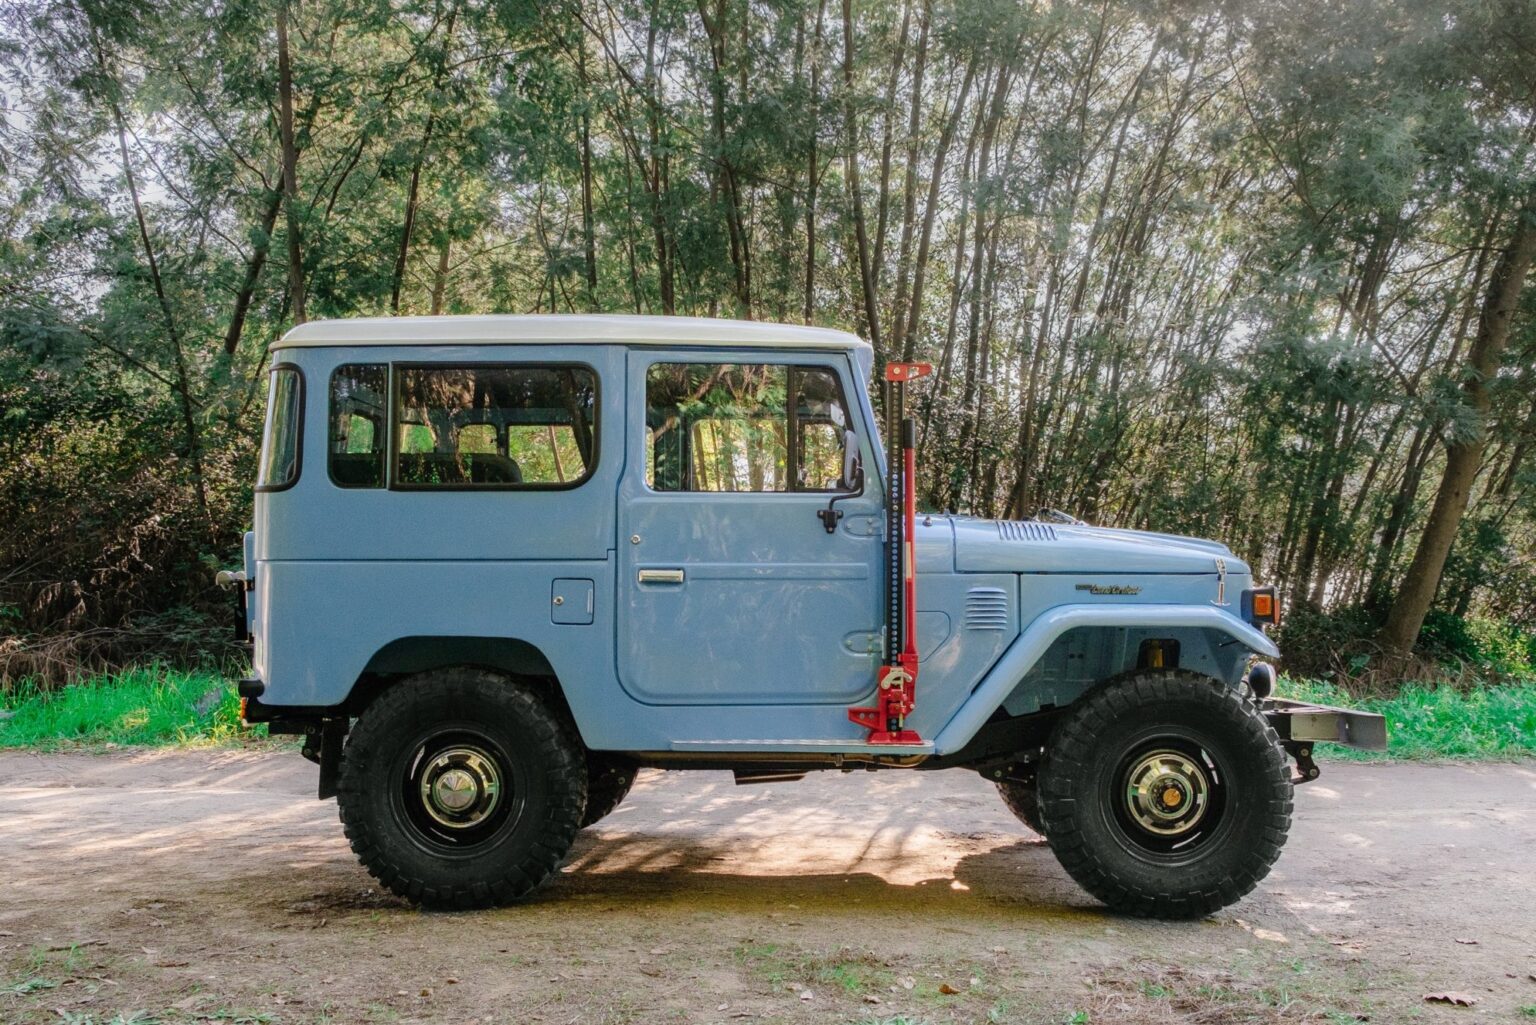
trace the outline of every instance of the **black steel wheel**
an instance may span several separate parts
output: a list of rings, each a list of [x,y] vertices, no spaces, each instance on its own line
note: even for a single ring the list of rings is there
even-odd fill
[[[369,872],[392,892],[430,907],[469,908],[508,903],[525,895],[549,877],[569,849],[586,802],[586,772],[580,742],[535,686],[479,669],[455,668],[429,672],[398,683],[368,706],[348,738],[338,781],[338,808],[350,845]]]
[[[1099,685],[1068,711],[1053,733],[1039,772],[1039,806],[1044,831],[1060,863],[1081,886],[1110,907],[1135,915],[1168,918],[1201,917],[1237,901],[1269,873],[1288,834],[1292,808],[1291,778],[1278,738],[1247,691],[1189,671],[1138,671]]]
[[[1045,832],[1039,809],[1038,785],[1036,780],[1023,781],[1017,780],[1003,780],[996,783],[999,793],[1008,808],[1028,829],[1044,837]]]
[[[592,752],[587,757],[588,777],[586,806],[580,824],[581,829],[596,823],[616,809],[632,788],[637,774],[637,766],[629,759],[604,753]]]

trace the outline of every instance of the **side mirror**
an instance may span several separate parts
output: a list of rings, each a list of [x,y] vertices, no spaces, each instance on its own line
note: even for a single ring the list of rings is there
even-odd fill
[[[844,489],[831,497],[826,508],[817,510],[817,516],[828,534],[835,534],[837,525],[844,515],[842,510],[835,508],[838,502],[855,496],[863,492],[865,480],[864,470],[857,444],[857,437],[851,432],[845,432],[844,464],[841,484]]]
[[[852,431],[845,431],[844,440],[843,470],[841,480],[845,489],[850,492],[859,492],[863,490],[864,482],[864,473],[861,453],[859,449],[857,435]]]

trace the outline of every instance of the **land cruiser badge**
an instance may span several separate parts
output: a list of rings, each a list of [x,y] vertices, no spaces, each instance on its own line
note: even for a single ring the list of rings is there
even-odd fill
[[[1094,595],[1138,595],[1143,588],[1135,585],[1104,585],[1085,583],[1080,583],[1075,586],[1077,591],[1087,591]]]

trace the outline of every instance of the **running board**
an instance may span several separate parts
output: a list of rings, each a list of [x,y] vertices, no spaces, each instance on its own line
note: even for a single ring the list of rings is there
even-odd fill
[[[672,742],[670,750],[682,752],[739,753],[768,753],[783,754],[798,753],[912,756],[934,754],[934,745],[932,741],[913,744],[873,744],[858,740],[840,739],[811,740],[761,739],[685,740]]]

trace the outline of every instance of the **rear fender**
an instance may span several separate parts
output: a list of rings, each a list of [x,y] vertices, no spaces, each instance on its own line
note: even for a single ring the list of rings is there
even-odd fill
[[[1013,692],[1023,678],[1060,636],[1077,628],[1116,628],[1191,631],[1205,631],[1221,638],[1223,645],[1239,645],[1243,651],[1269,658],[1278,657],[1279,651],[1272,641],[1260,631],[1219,607],[1139,604],[1061,605],[1043,612],[1021,633],[956,713],[934,738],[936,754],[952,753],[964,747]]]

